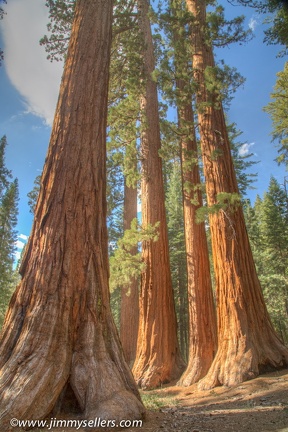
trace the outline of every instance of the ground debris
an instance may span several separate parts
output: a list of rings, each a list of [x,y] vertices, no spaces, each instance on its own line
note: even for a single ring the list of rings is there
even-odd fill
[[[140,432],[260,432],[288,432],[288,369],[264,375],[255,379],[230,388],[219,387],[209,391],[199,391],[196,385],[187,388],[169,386],[153,392],[155,398],[158,394],[161,400],[169,399],[169,405],[162,407],[156,411],[148,411],[147,421],[143,425]],[[137,432],[137,429],[130,428],[126,431]],[[175,402],[171,405],[171,397]]]

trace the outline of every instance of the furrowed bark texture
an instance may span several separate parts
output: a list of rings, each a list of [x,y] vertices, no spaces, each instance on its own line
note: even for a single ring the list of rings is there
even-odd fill
[[[130,284],[127,286],[123,286],[121,290],[121,305],[120,328],[120,336],[125,357],[126,360],[129,366],[132,367],[135,359],[136,354],[139,318],[139,303],[138,280],[137,278],[132,278]],[[124,230],[130,229],[132,220],[137,218],[137,188],[129,187],[125,182],[124,197]],[[131,254],[138,254],[137,246],[131,250]]]
[[[124,359],[123,352],[111,314],[109,303],[108,276],[108,256],[106,218],[106,147],[107,92],[108,88],[112,14],[113,0],[78,0],[76,7],[76,13],[47,157],[31,235],[21,269],[22,279],[11,300],[2,333],[0,367],[1,431],[10,431],[9,420],[14,417],[21,419],[40,419],[65,406],[72,394],[84,419],[99,417],[105,419],[140,418],[144,412],[135,383]]]
[[[210,216],[210,222],[214,264],[215,270],[218,319],[218,352],[207,375],[199,384],[203,388],[210,388],[220,384],[227,385],[233,385],[254,377],[260,373],[271,368],[280,368],[288,364],[288,350],[282,343],[273,329],[264,301],[256,271],[245,225],[243,213],[241,206],[229,207],[229,202],[225,209],[221,209],[216,213]],[[205,37],[206,7],[204,0],[186,0],[188,9],[194,17],[191,27],[191,33],[193,48],[193,59],[194,77],[198,86],[197,93],[198,115],[205,175],[208,205],[212,206],[218,202],[217,193],[238,193],[235,171],[233,165],[223,109],[221,103],[216,100],[216,95],[208,92],[205,82],[205,69],[215,66],[211,45],[206,44]]]
[[[189,55],[181,37],[183,23],[173,27],[173,39],[175,55],[176,88],[178,119],[179,128],[181,136],[180,143],[182,182],[184,223],[187,265],[189,325],[189,346],[188,365],[179,382],[180,385],[188,386],[198,381],[206,375],[213,361],[217,348],[217,328],[215,308],[213,298],[208,247],[204,222],[200,223],[196,222],[197,209],[203,206],[197,143],[195,131],[192,95],[189,82],[186,77],[191,76],[191,69]],[[182,5],[178,0],[171,0],[170,5],[173,15],[180,18]]]
[[[157,241],[143,241],[143,260],[146,265],[146,269],[141,276],[139,329],[136,359],[133,369],[133,373],[137,383],[144,388],[156,387],[179,377],[183,369],[183,361],[180,354],[177,337],[177,327],[169,260],[167,227],[164,200],[164,189],[162,173],[162,163],[159,152],[161,146],[159,120],[157,92],[157,87],[151,76],[155,68],[155,63],[151,30],[148,16],[149,4],[148,0],[138,0],[140,18],[140,29],[142,33],[145,47],[143,53],[146,82],[145,87],[145,93],[141,99],[142,123],[141,148],[142,170],[141,190],[142,210],[142,223],[144,227],[148,224],[154,224],[160,220],[160,225],[158,233],[159,237]]]
[[[206,375],[213,361],[217,348],[217,328],[215,308],[213,299],[208,248],[204,222],[196,223],[196,210],[203,205],[201,189],[201,183],[199,171],[197,143],[194,128],[194,120],[191,97],[190,103],[178,109],[178,115],[180,128],[189,125],[189,135],[181,139],[181,157],[183,194],[185,238],[187,261],[188,289],[189,327],[189,355],[187,368],[179,381],[180,385],[188,386],[198,381]],[[185,82],[180,79],[177,83],[178,90],[182,93],[185,87]]]

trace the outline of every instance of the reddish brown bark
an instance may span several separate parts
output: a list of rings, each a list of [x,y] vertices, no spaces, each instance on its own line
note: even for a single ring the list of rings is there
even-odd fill
[[[43,418],[62,406],[72,397],[77,403],[79,410],[85,419],[101,418],[106,419],[140,418],[144,411],[132,376],[126,363],[109,307],[108,272],[108,253],[106,219],[106,147],[107,98],[113,0],[78,0],[76,7],[75,18],[52,131],[32,232],[21,269],[22,279],[11,300],[2,335],[0,367],[1,411],[1,431],[10,430],[9,420],[14,417],[21,419],[36,419]]]
[[[142,221],[144,228],[148,224],[154,224],[159,221],[158,241],[144,241],[142,247],[142,254],[146,269],[142,274],[140,296],[140,308],[138,342],[136,360],[133,369],[133,373],[137,383],[142,387],[149,388],[158,386],[163,383],[168,382],[179,377],[183,369],[183,361],[180,354],[177,337],[177,326],[169,262],[168,239],[164,199],[164,189],[162,173],[162,163],[159,152],[161,146],[159,120],[157,90],[156,84],[152,79],[151,75],[155,68],[155,63],[151,30],[148,16],[149,4],[148,0],[137,0],[140,13],[140,29],[143,35],[144,47],[143,55],[145,74],[145,92],[141,100],[142,122],[141,147],[142,176],[141,185]]]
[[[120,328],[120,336],[125,358],[129,366],[132,367],[135,359],[136,354],[138,330],[139,318],[139,303],[138,278],[132,278],[129,285],[126,285],[121,288],[121,305]],[[125,181],[124,198],[124,230],[130,229],[132,220],[137,218],[137,188],[129,187]],[[138,252],[137,247],[130,251],[131,254],[135,254]]]
[[[241,206],[231,206],[228,199],[225,207],[210,216],[210,221],[213,256],[215,270],[218,318],[218,351],[213,363],[207,375],[200,383],[202,388],[209,388],[220,384],[233,385],[256,376],[261,372],[270,368],[279,368],[288,364],[288,351],[278,337],[273,328],[267,312],[258,278],[256,273]],[[219,202],[219,193],[238,193],[235,171],[233,165],[224,114],[221,102],[215,98],[219,95],[207,92],[205,81],[205,69],[214,66],[212,47],[205,40],[206,5],[204,0],[186,0],[187,6],[193,17],[193,24],[191,28],[194,76],[197,86],[198,121],[200,126],[201,143],[208,203],[210,207]]]
[[[173,28],[173,40],[175,61],[177,107],[181,149],[181,162],[185,237],[187,264],[189,323],[189,352],[187,368],[181,378],[179,384],[187,386],[197,382],[206,375],[213,361],[217,348],[217,328],[215,308],[213,298],[208,247],[204,222],[196,223],[198,209],[203,206],[197,144],[194,121],[194,115],[192,105],[192,95],[187,77],[192,75],[187,48],[181,37],[183,30],[183,24],[175,21]],[[171,1],[171,9],[174,16],[179,18],[181,14],[182,3],[177,1]]]
[[[196,210],[203,205],[201,189],[201,182],[199,173],[197,144],[194,127],[194,120],[191,97],[190,102],[181,107],[180,103],[178,113],[180,130],[185,126],[187,136],[181,140],[181,151],[182,173],[185,238],[187,260],[188,292],[189,322],[189,355],[187,368],[179,381],[180,385],[188,386],[198,381],[206,375],[213,361],[217,348],[217,329],[215,308],[213,298],[208,247],[204,222],[196,223]],[[183,91],[186,86],[184,80],[178,79],[177,88],[183,99]]]

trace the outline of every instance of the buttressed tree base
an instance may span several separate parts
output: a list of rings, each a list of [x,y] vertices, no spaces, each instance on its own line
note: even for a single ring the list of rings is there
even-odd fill
[[[76,4],[75,16],[48,153],[44,169],[32,232],[21,268],[22,279],[11,300],[5,320],[1,339],[0,382],[1,411],[0,416],[1,431],[11,430],[9,423],[11,418],[26,419],[38,419],[57,414],[64,406],[66,414],[72,400],[84,419],[138,419],[143,417],[144,411],[136,385],[125,361],[109,305],[108,274],[108,250],[106,220],[106,125],[113,0],[79,0]]]
[[[199,383],[199,388],[206,389],[221,385],[232,386],[255,377],[265,371],[287,367],[288,363],[288,350],[275,332],[268,314],[254,262],[246,228],[242,207],[240,201],[233,202],[233,198],[239,194],[223,108],[217,90],[209,90],[204,74],[215,67],[214,57],[211,45],[206,41],[206,2],[201,0],[186,0],[188,10],[191,14],[193,22],[191,27],[192,57],[195,81],[197,85],[197,102],[200,137],[203,160],[203,167],[206,183],[207,203],[210,210],[222,204],[220,210],[210,213],[211,240],[215,275],[217,305],[218,351],[207,374]]]

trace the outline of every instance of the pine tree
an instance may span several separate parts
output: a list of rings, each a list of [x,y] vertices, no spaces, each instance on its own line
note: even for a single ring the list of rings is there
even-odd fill
[[[0,328],[1,328],[4,317],[9,301],[12,292],[13,284],[15,280],[15,272],[14,268],[17,236],[17,232],[16,228],[17,224],[19,191],[18,193],[18,179],[11,181],[11,172],[6,168],[5,161],[5,151],[7,144],[7,142],[5,135],[0,141]]]
[[[188,337],[188,322],[189,324],[188,311],[187,282],[187,271],[184,229],[183,206],[181,171],[180,161],[175,160],[172,165],[172,169],[168,176],[168,181],[166,201],[168,227],[169,247],[171,271],[177,318],[178,326],[178,335],[181,352],[184,358],[187,359],[189,346]]]
[[[9,184],[1,200],[0,213],[0,283],[2,288],[4,286],[11,281],[11,277],[13,273],[13,264],[15,259],[14,256],[16,249],[17,233],[16,229],[17,223],[19,194],[18,191],[18,180],[16,179],[11,183]]]
[[[288,340],[288,315],[287,262],[287,247],[288,243],[287,234],[287,190],[276,181],[272,176],[268,191],[266,191],[262,200],[258,195],[252,208],[250,202],[245,202],[245,212],[246,224],[250,240],[258,275],[260,280],[267,306],[269,312],[273,323],[278,333],[286,344]]]
[[[30,208],[30,211],[33,215],[36,207],[37,201],[39,194],[41,182],[41,175],[38,175],[35,179],[33,189],[27,194],[28,198],[28,204]]]
[[[261,255],[258,259],[263,264],[260,264],[259,275],[267,305],[274,324],[279,333],[286,343],[288,339],[288,274],[287,272],[288,264],[288,199],[287,192],[277,181],[274,177],[271,177],[268,191],[264,195],[261,205],[261,212],[258,221],[260,232],[260,249]]]
[[[279,163],[284,163],[288,169],[288,106],[287,102],[288,96],[288,63],[286,62],[285,66],[283,71],[277,74],[277,79],[274,91],[271,95],[272,100],[264,109],[271,117],[273,124],[273,140],[279,141],[279,155],[277,159]]]
[[[7,139],[5,135],[0,139],[0,198],[2,198],[3,194],[7,187],[9,183],[9,179],[11,179],[12,175],[10,170],[8,170],[5,164],[5,153],[7,145]]]

